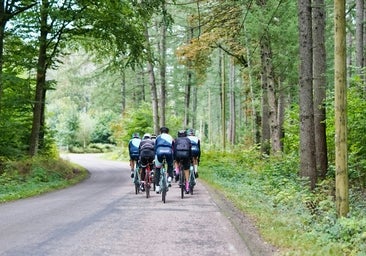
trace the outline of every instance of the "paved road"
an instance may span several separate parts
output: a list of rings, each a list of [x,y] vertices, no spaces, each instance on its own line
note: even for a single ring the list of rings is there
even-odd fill
[[[81,183],[70,188],[36,197],[0,205],[0,255],[20,256],[83,255],[160,255],[183,256],[205,255],[209,256],[218,255],[253,255],[235,228],[214,201],[205,187],[198,181],[193,195],[189,195],[181,200],[178,186],[174,183],[167,195],[167,201],[163,205],[160,195],[153,193],[148,200],[143,194],[135,194],[133,185],[129,175],[129,167],[127,163],[103,160],[92,155],[67,155],[70,160],[86,167],[91,173],[90,178]]]

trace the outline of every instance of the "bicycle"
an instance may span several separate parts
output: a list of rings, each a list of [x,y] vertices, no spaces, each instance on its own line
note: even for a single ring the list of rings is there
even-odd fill
[[[168,188],[167,176],[166,165],[167,165],[165,157],[164,157],[161,168],[160,169],[160,179],[159,181],[160,191],[162,195],[162,200],[164,204],[166,201],[166,194],[169,189]]]
[[[144,184],[145,186],[146,198],[149,198],[150,196],[151,183],[152,184],[154,184],[153,187],[155,191],[155,186],[153,173],[151,169],[152,163],[148,163],[145,170]]]
[[[179,164],[179,185],[181,189],[181,197],[183,200],[186,189],[185,190],[186,178],[184,172],[184,167],[183,169],[182,161],[180,161]],[[194,170],[194,169],[191,163],[189,170],[189,192],[192,196],[194,187],[196,184]]]
[[[186,179],[184,173],[184,169],[182,163],[182,161],[179,161],[179,166],[178,164],[179,172],[179,186],[181,190],[181,196],[182,200],[184,198],[185,188]]]
[[[138,194],[140,190],[141,179],[139,171],[139,164],[140,163],[136,162],[136,166],[134,170],[134,175],[133,182],[135,186],[135,194]]]
[[[193,189],[196,184],[196,179],[194,167],[191,162],[189,173],[189,191],[192,196],[193,194]]]

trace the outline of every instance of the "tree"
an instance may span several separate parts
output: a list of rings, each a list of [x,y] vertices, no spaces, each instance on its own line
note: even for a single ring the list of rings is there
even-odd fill
[[[313,53],[313,72],[314,80],[313,78],[314,92],[314,117],[316,149],[316,163],[318,176],[324,178],[327,172],[328,166],[326,135],[326,122],[325,124],[326,116],[325,104],[326,96],[326,60],[325,37],[325,23],[326,17],[324,0],[315,0],[313,6]]]
[[[356,66],[358,75],[361,75],[362,71],[362,69],[365,65],[364,48],[364,22],[365,24],[364,15],[364,10],[365,12],[364,5],[364,0],[356,0],[356,39],[355,37],[356,50],[355,55],[356,53]]]
[[[33,7],[37,3],[34,1],[9,1],[1,0],[0,3],[0,111],[1,113],[2,105],[3,83],[3,78],[4,48],[4,42],[6,25],[12,18],[29,9]]]
[[[60,53],[60,48],[62,47],[63,39],[67,33],[69,24],[75,21],[77,16],[83,9],[77,9],[73,0],[63,2],[61,6],[52,6],[52,2],[48,0],[42,0],[39,10],[40,18],[39,30],[40,34],[39,41],[39,45],[38,60],[36,70],[36,84],[34,105],[33,112],[33,117],[32,130],[30,136],[29,153],[30,157],[36,155],[39,147],[40,142],[43,143],[44,131],[44,121],[45,101],[47,88],[46,79],[46,75],[47,69],[51,67],[56,58]]]
[[[344,217],[348,214],[349,210],[348,174],[347,162],[347,114],[346,110],[347,96],[346,82],[347,78],[346,71],[346,32],[345,9],[345,0],[334,0],[334,28],[335,32],[334,39],[335,45],[334,52],[335,92],[335,157],[336,179],[336,203],[337,213],[339,217]]]
[[[300,57],[299,84],[300,88],[299,92],[300,102],[299,100],[300,114],[300,175],[309,179],[311,189],[315,188],[317,176],[316,171],[315,146],[314,131],[313,85],[312,81],[313,79],[312,64],[313,52],[312,29],[311,0],[298,0],[299,32],[299,47]]]

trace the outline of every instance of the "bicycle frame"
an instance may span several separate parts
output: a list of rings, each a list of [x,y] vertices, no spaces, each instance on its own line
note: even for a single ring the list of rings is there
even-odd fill
[[[162,165],[160,169],[160,179],[159,183],[160,189],[162,196],[162,200],[164,204],[166,201],[166,194],[168,190],[167,178],[166,173],[167,173],[166,168],[166,160],[164,157]]]
[[[182,163],[182,161],[179,161],[178,165],[179,171],[179,184],[181,192],[181,196],[182,200],[184,197],[185,189],[186,177],[185,179],[184,169]]]
[[[151,175],[151,165],[152,164],[148,163],[145,170],[145,175],[144,180],[145,186],[146,198],[149,198],[150,196],[150,191],[151,185],[153,182],[153,177]]]
[[[139,171],[140,167],[139,169],[139,165],[136,161],[134,172],[134,177],[133,182],[135,186],[135,194],[138,194],[140,189],[141,178],[140,175]]]
[[[196,184],[196,180],[195,175],[194,166],[191,164],[189,171],[189,191],[192,196],[193,194],[193,189]]]

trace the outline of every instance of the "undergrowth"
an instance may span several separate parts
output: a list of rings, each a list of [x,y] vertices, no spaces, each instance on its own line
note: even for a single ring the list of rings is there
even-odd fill
[[[72,164],[60,158],[54,159],[46,157],[48,158],[34,157],[36,158],[30,158],[14,161],[10,161],[10,160],[2,162],[0,173],[0,202],[4,202],[37,195],[43,193],[57,189],[63,188],[78,182],[87,176],[87,171],[80,167]]]
[[[315,191],[309,191],[307,181],[299,178],[297,174],[298,170],[297,156],[286,156],[266,158],[254,150],[227,153],[219,152],[205,152],[200,165],[200,177],[216,188],[220,189],[240,209],[251,216],[256,223],[264,239],[280,249],[280,255],[366,255],[366,217],[365,196],[355,188],[350,189],[350,198],[351,212],[347,218],[337,218],[336,214],[334,192],[334,177],[329,177],[318,184]]]

